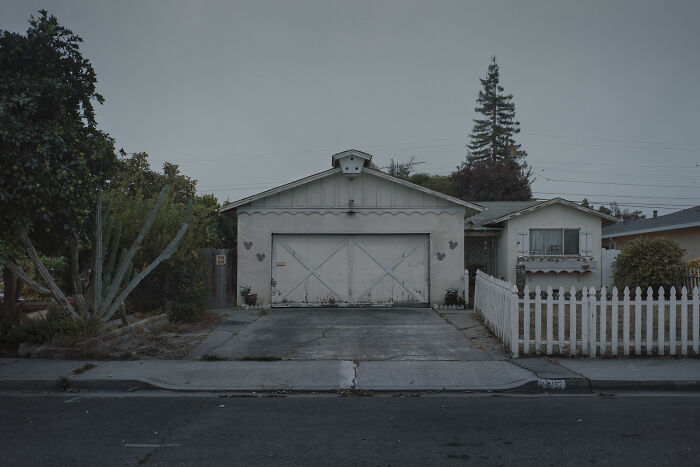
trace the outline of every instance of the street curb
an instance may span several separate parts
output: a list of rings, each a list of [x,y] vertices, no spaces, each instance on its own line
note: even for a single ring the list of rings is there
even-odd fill
[[[700,381],[696,380],[672,380],[660,381],[662,380],[649,381],[609,380],[591,380],[591,389],[594,391],[610,391],[633,390],[673,391],[700,391]]]
[[[523,394],[587,394],[599,392],[632,391],[663,391],[700,392],[700,380],[642,381],[601,380],[591,381],[584,378],[570,378],[562,380],[548,380],[542,379],[528,382],[518,387],[504,388],[459,388],[453,387],[448,389],[441,387],[414,389],[393,389],[384,387],[379,389],[347,387],[304,388],[294,389],[287,387],[245,387],[178,387],[135,379],[119,380],[85,379],[77,381],[69,378],[65,380],[8,380],[0,381],[0,390],[28,392],[39,391],[68,391],[72,390],[102,392],[132,392],[138,390],[149,390],[175,392],[247,392],[271,392],[284,391],[288,393],[332,393],[344,391],[354,391],[370,393],[500,393]]]

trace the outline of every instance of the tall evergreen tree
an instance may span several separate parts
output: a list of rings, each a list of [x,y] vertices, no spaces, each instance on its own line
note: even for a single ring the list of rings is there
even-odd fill
[[[481,117],[474,119],[474,126],[470,137],[469,152],[467,158],[469,163],[490,162],[497,162],[507,160],[520,160],[526,156],[526,152],[522,150],[520,145],[516,143],[514,136],[520,132],[519,121],[515,120],[515,106],[512,101],[513,95],[504,93],[504,89],[500,84],[499,68],[494,55],[489,65],[487,75],[485,79],[480,78],[483,88],[479,93],[475,110]]]

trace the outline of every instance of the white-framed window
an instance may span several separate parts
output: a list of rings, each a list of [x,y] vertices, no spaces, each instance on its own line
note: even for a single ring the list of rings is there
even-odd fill
[[[580,229],[547,228],[545,229],[529,229],[529,254],[535,256],[566,255],[580,255]]]

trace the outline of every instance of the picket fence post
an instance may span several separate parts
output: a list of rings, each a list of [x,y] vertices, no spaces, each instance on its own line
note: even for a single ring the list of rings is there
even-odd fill
[[[564,288],[560,287],[558,291],[558,354],[564,356],[565,327],[565,305]]]
[[[628,287],[625,287],[623,295],[623,355],[629,356],[630,352],[630,291]]]
[[[600,293],[600,302],[599,306],[600,312],[599,311],[600,331],[599,339],[600,347],[599,352],[602,357],[606,354],[607,346],[607,292],[606,287],[602,286]]]
[[[646,345],[647,355],[652,355],[653,351],[653,307],[654,309],[653,300],[653,291],[650,285],[647,290],[647,299],[646,306],[647,326],[646,335],[647,343]]]
[[[569,327],[570,355],[575,357],[577,349],[576,324],[577,324],[576,317],[576,289],[572,286],[570,290],[569,307],[570,314],[569,319]]]
[[[659,294],[657,302],[658,303],[657,310],[658,322],[657,320],[658,344],[658,355],[664,355],[665,347],[665,318],[664,314],[665,310],[665,303],[664,288],[660,286],[659,290]]]
[[[519,306],[518,288],[514,285],[511,291],[511,318],[510,322],[511,330],[511,342],[512,358],[519,358]]]
[[[589,323],[589,335],[590,341],[589,346],[590,358],[596,358],[597,343],[596,334],[597,330],[596,321],[596,291],[594,287],[589,288],[589,307],[588,305],[589,317],[588,321]]]
[[[688,289],[684,286],[681,291],[681,355],[685,356],[688,352],[688,331],[687,327],[688,311]]]
[[[672,286],[670,290],[669,305],[669,353],[672,357],[676,355],[676,318],[677,314],[676,309],[677,302],[676,295],[676,289]]]
[[[526,285],[524,289],[523,304],[523,354],[527,356],[530,352],[530,295],[529,286]]]
[[[553,291],[550,285],[547,289],[546,317],[546,351],[547,355],[553,355]]]
[[[582,355],[586,355],[588,352],[589,341],[588,334],[588,322],[589,318],[588,313],[588,303],[589,299],[588,294],[588,288],[584,287],[582,290],[581,299],[581,315],[580,319],[581,323],[581,351]]]
[[[470,299],[470,289],[469,272],[468,270],[464,270],[463,275],[464,296],[465,302],[465,310],[467,309]]]
[[[611,312],[611,354],[613,357],[618,355],[618,320],[619,314],[618,305],[619,307],[618,291],[617,287],[613,287],[612,291]]]
[[[693,351],[696,356],[700,351],[700,289],[697,285],[693,289],[693,309],[692,313],[693,341]]]

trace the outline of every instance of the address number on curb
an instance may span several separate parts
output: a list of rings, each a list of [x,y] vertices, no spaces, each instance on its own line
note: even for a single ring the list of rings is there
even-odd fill
[[[558,389],[562,390],[566,388],[565,380],[557,379],[539,379],[538,384],[541,388],[546,389]]]

